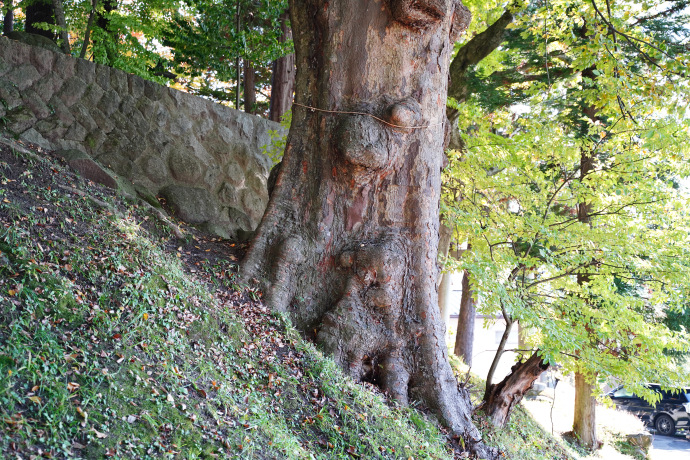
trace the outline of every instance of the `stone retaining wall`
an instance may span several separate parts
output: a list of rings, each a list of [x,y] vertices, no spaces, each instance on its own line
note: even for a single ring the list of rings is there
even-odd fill
[[[112,68],[0,37],[0,131],[50,150],[75,149],[84,152],[133,184],[139,193],[164,196],[183,221],[205,225],[210,231],[226,236],[236,236],[239,230],[253,230],[258,224],[268,200],[266,182],[272,162],[260,152],[262,147],[270,142],[269,130],[282,130],[278,124],[143,79]]]

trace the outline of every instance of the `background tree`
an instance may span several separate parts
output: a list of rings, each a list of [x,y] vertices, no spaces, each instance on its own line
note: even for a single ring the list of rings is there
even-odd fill
[[[176,11],[170,26],[165,30],[163,43],[171,48],[172,58],[176,73],[187,77],[184,84],[189,91],[221,101],[234,101],[237,109],[238,86],[226,82],[242,82],[241,67],[245,68],[245,112],[264,113],[268,108],[269,97],[264,97],[260,104],[254,93],[256,87],[265,94],[270,86],[271,66],[273,61],[291,52],[292,42],[284,36],[283,29],[288,25],[280,18],[287,6],[285,1],[277,2],[241,0],[216,1],[212,0],[187,1],[186,8]],[[241,20],[238,26],[238,13]]]

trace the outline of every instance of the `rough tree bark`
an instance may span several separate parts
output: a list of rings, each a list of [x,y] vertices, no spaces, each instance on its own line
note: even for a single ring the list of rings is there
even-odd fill
[[[7,35],[13,31],[14,21],[14,0],[5,0],[3,3],[7,9],[3,19],[3,34]]]
[[[243,59],[244,93],[244,111],[248,113],[255,113],[256,99],[255,76],[255,71],[251,62],[247,59]]]
[[[25,32],[44,36],[52,40],[55,40],[55,34],[50,30],[46,30],[36,27],[35,24],[42,23],[55,24],[54,12],[51,0],[36,0],[26,6],[25,13]]]
[[[483,410],[495,426],[500,427],[504,427],[508,420],[513,408],[522,399],[524,395],[532,386],[535,380],[549,367],[548,363],[543,362],[535,351],[525,362],[519,362],[512,366],[510,374],[497,384],[491,384],[487,389],[482,403],[478,409]]]
[[[440,184],[448,71],[452,42],[468,26],[470,13],[458,0],[355,0],[351,2],[329,2],[321,0],[291,0],[290,7],[296,52],[297,70],[295,104],[285,154],[270,202],[241,268],[245,277],[262,279],[267,300],[274,309],[288,312],[296,326],[305,331],[315,331],[315,340],[355,379],[376,383],[403,405],[413,398],[424,403],[481,458],[496,458],[498,454],[484,445],[470,418],[472,405],[466,392],[460,392],[448,361],[436,290]]]
[[[69,39],[66,22],[63,4],[62,0],[52,0],[52,3],[55,15],[55,19],[59,29],[58,35],[61,40],[60,46],[65,54],[71,54]]]
[[[576,371],[575,376],[575,394],[573,432],[581,445],[594,450],[599,447],[596,431],[596,400],[593,395],[594,387],[585,376]],[[594,158],[591,152],[583,149],[581,153],[580,164],[580,181],[584,180],[594,169]],[[577,205],[577,215],[578,221],[586,225],[591,225],[591,215],[592,207],[590,203],[582,202]],[[595,107],[591,105],[584,108],[584,115],[594,122],[600,121]],[[589,78],[592,82],[596,82],[597,76],[594,71],[595,66],[582,71],[582,75]],[[577,283],[581,286],[587,284],[592,280],[588,274],[577,274]]]
[[[456,339],[454,349],[454,354],[462,358],[465,363],[471,367],[472,363],[474,332],[476,310],[473,297],[474,293],[471,288],[468,271],[466,269],[463,274],[462,285],[462,291],[459,316],[458,318]]]
[[[269,119],[273,121],[280,122],[283,115],[290,110],[292,103],[295,80],[295,55],[292,53],[274,61],[272,70],[271,95],[269,113]],[[289,15],[287,11],[281,15],[281,42],[285,42],[292,39],[292,32],[288,23]]]
[[[573,433],[581,446],[593,449],[598,448],[599,444],[596,431],[596,400],[593,395],[594,387],[582,373],[575,372],[575,393],[574,412]]]

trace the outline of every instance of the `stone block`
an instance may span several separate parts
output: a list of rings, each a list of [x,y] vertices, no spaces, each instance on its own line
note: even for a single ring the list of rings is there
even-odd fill
[[[50,100],[48,104],[49,106],[58,117],[63,125],[64,126],[69,126],[75,121],[74,117],[69,109],[58,95],[54,95]]]
[[[68,140],[80,142],[84,142],[88,133],[86,129],[79,123],[75,121],[69,128],[65,135],[65,139]]]
[[[63,158],[71,168],[80,173],[86,179],[113,189],[117,189],[117,183],[116,179],[86,153],[82,151],[74,149],[65,149],[54,152],[59,156]]]
[[[82,59],[76,58],[76,75],[88,85],[90,85],[95,82],[96,72],[96,65],[89,61]]]
[[[28,64],[24,64],[16,67],[4,76],[3,78],[10,82],[14,83],[19,91],[23,91],[30,87],[33,83],[37,81],[41,76],[33,65]]]
[[[59,93],[59,97],[67,107],[70,107],[82,98],[86,90],[86,83],[78,77],[74,76],[68,78],[64,83]]]
[[[144,95],[153,102],[157,101],[161,96],[165,88],[165,87],[156,83],[151,81],[145,80],[144,83]]]
[[[268,196],[267,192],[263,196],[249,189],[243,189],[241,193],[241,201],[243,210],[249,217],[253,226],[257,226],[264,214],[268,201]]]
[[[85,128],[88,133],[99,129],[98,124],[94,121],[88,108],[82,105],[77,105],[72,108],[72,112],[78,122]]]
[[[224,170],[227,181],[231,184],[236,187],[244,187],[245,180],[246,178],[244,169],[237,162],[231,161],[225,166]]]
[[[128,91],[127,74],[121,70],[112,68],[110,71],[110,85],[111,89],[123,95]]]
[[[115,126],[111,119],[107,116],[100,110],[94,107],[90,112],[92,118],[99,128],[103,133],[109,133],[113,130]]]
[[[32,127],[36,123],[37,119],[31,110],[25,106],[20,106],[15,109],[8,111],[5,116],[6,121],[5,126],[7,130],[15,134],[20,134]]]
[[[180,150],[173,151],[168,160],[168,164],[173,177],[177,180],[185,183],[194,184],[198,182],[203,173],[202,166],[200,163],[199,159],[194,157],[185,149],[178,149]]]
[[[56,113],[47,118],[39,121],[33,126],[40,134],[54,144],[59,139],[63,138],[67,130]]]
[[[53,149],[53,143],[46,139],[34,128],[29,128],[28,130],[22,133],[20,137],[24,140],[31,143],[35,144],[43,148],[48,150]]]
[[[134,75],[130,74],[128,77],[128,82],[129,92],[131,96],[137,99],[142,97],[144,94],[144,81],[141,77]]]
[[[159,193],[164,197],[180,219],[188,223],[195,224],[202,224],[213,220],[218,216],[219,212],[218,206],[206,189],[198,187],[193,187],[178,185],[173,185],[163,188]]]
[[[88,151],[94,154],[99,151],[105,140],[107,136],[103,131],[99,130],[89,132],[84,141],[84,145]]]
[[[4,75],[14,68],[13,67],[12,65],[11,65],[0,56],[0,76]],[[0,40],[0,47],[2,46],[1,43],[2,43]]]
[[[108,150],[106,150],[106,145],[111,140],[109,135],[99,152],[94,152],[94,155],[98,154],[96,158],[99,163],[115,172],[117,174],[122,177],[127,178],[131,177],[133,166],[132,162],[119,153],[118,149],[112,147]]]
[[[96,74],[96,82],[103,90],[107,92],[107,91],[111,90],[110,79],[110,74],[111,68],[97,63],[95,72]]]
[[[19,90],[17,89],[16,85],[11,82],[4,79],[0,79],[0,102],[7,110],[11,110],[19,107],[22,103],[22,101]]]
[[[35,115],[38,119],[42,119],[46,118],[52,114],[52,111],[37,92],[32,89],[27,89],[22,92],[22,98],[23,104],[30,108]]]
[[[44,101],[49,101],[54,95],[62,86],[64,82],[62,78],[54,72],[52,72],[44,76],[34,84],[32,88],[42,97]]]
[[[129,94],[125,94],[121,96],[120,108],[119,106],[120,112],[127,116],[131,115],[135,111],[137,111],[137,100]]]
[[[104,95],[101,99],[98,107],[106,116],[110,116],[119,109],[121,99],[118,93],[111,89],[106,91]]]
[[[0,47],[3,51],[4,56],[4,60],[13,66],[19,65],[28,62],[30,59],[31,48],[30,46],[19,42],[15,40],[11,40],[7,39],[7,41],[3,41]]]
[[[225,206],[241,207],[241,201],[240,190],[234,186],[228,183],[224,183],[221,188],[218,194],[218,198],[220,203]]]
[[[34,47],[31,51],[31,59],[30,61],[39,73],[44,76],[52,72],[54,63],[56,59],[56,53],[49,50],[38,47]]]
[[[141,161],[141,166],[144,173],[149,180],[156,184],[162,184],[170,181],[171,177],[171,174],[165,161],[158,156],[148,156]]]
[[[93,83],[88,85],[82,98],[82,102],[86,107],[95,108],[98,104],[105,93],[99,85]]]
[[[54,70],[62,79],[67,80],[75,75],[76,60],[70,56],[62,54],[56,54],[56,60],[54,64]]]

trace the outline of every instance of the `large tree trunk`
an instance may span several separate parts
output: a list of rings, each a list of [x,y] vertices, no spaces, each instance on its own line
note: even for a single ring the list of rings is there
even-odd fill
[[[496,458],[496,453],[486,447],[471,420],[471,404],[467,392],[459,392],[447,356],[436,290],[439,217],[440,173],[442,162],[448,66],[454,38],[468,25],[470,12],[458,1],[444,0],[413,1],[409,0],[339,2],[292,0],[290,6],[297,60],[296,101],[281,169],[265,215],[242,265],[244,277],[262,279],[267,300],[274,309],[288,312],[296,326],[305,331],[316,331],[315,339],[353,378],[376,383],[401,404],[415,398],[437,413],[449,428],[465,439],[465,445],[482,458]]]
[[[25,8],[25,12],[26,16],[25,21],[25,32],[44,36],[52,40],[56,39],[53,31],[41,29],[36,27],[35,24],[42,23],[55,24],[54,11],[51,0],[35,0]]]
[[[496,427],[504,427],[508,420],[513,408],[517,405],[524,395],[532,386],[534,382],[542,373],[548,369],[549,364],[545,362],[544,363],[535,351],[525,362],[519,362],[512,366],[510,374],[497,384],[491,384],[487,389],[482,403],[479,409],[484,411]]]
[[[573,432],[578,441],[581,445],[590,449],[595,449],[599,447],[596,430],[596,400],[593,395],[594,389],[594,385],[590,384],[584,375],[575,372],[575,391],[574,414]]]
[[[292,104],[295,81],[295,55],[291,53],[274,61],[272,70],[271,93],[269,115],[269,119],[273,121],[280,122],[284,114],[289,111]],[[292,39],[292,34],[291,29],[288,24],[288,12],[281,14],[281,41],[285,42]]]
[[[3,19],[3,34],[7,35],[12,32],[14,27],[14,0],[5,0],[3,3],[7,9]]]
[[[454,354],[462,358],[465,363],[471,367],[472,363],[475,321],[476,311],[474,301],[474,295],[469,278],[469,273],[466,269],[463,274],[462,285],[462,289],[459,318],[458,318],[456,339],[454,349]]]

